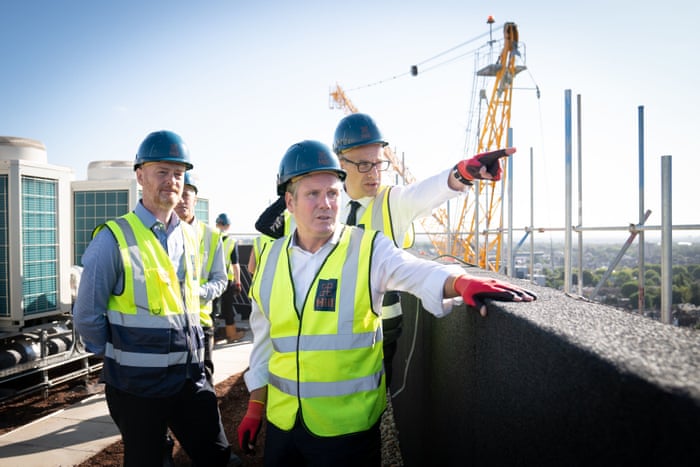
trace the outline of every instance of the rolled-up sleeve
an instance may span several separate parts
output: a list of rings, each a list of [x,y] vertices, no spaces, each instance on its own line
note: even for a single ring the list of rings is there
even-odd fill
[[[423,259],[418,258],[403,250],[396,248],[393,243],[382,234],[378,234],[375,240],[375,246],[373,254],[373,263],[377,266],[372,269],[372,279],[373,294],[381,294],[388,290],[395,290],[408,292],[421,299],[424,308],[429,312],[437,317],[441,317],[450,313],[454,306],[461,304],[461,298],[453,298],[445,299],[443,294],[445,281],[452,275],[464,274],[463,269],[456,265],[446,265]]]

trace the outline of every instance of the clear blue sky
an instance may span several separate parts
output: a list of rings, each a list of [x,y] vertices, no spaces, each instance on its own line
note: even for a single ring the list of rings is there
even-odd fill
[[[329,87],[339,82],[359,109],[374,116],[396,152],[405,154],[410,171],[420,179],[452,165],[463,156],[474,68],[473,54],[415,77],[403,76],[411,66],[487,32],[486,16],[495,15],[494,38],[501,39],[503,22],[516,22],[525,48],[528,70],[516,78],[512,115],[515,147],[515,228],[529,223],[529,150],[533,148],[535,160],[535,225],[564,226],[564,90],[582,97],[584,226],[619,226],[638,221],[637,108],[643,104],[646,116],[646,207],[653,211],[649,224],[660,225],[660,155],[673,155],[673,224],[700,224],[696,202],[700,164],[692,142],[700,126],[696,21],[700,14],[698,3],[674,0],[647,4],[634,1],[561,3],[546,1],[473,2],[436,0],[431,2],[375,1],[358,0],[353,2],[173,1],[3,0],[0,34],[0,135],[33,138],[46,144],[49,163],[74,168],[76,179],[83,180],[90,160],[132,160],[140,141],[152,130],[169,129],[181,134],[190,147],[202,194],[211,199],[212,217],[223,210],[231,215],[235,232],[252,232],[256,216],[275,196],[275,176],[280,158],[291,144],[304,139],[318,139],[330,145],[341,111],[329,109]],[[458,51],[463,54],[487,42],[484,38]],[[574,187],[574,224],[577,220],[577,195]],[[536,84],[542,93],[539,101],[532,89]]]

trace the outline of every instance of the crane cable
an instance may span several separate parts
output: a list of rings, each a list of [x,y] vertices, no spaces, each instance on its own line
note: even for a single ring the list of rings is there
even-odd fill
[[[346,92],[354,91],[360,89],[374,86],[398,79],[409,75],[416,76],[418,72],[418,67],[419,67],[434,60],[458,49],[466,45],[476,41],[490,34],[490,31],[481,34],[475,37],[448,49],[422,61],[415,65],[413,65],[409,71],[391,76],[378,81],[354,87],[346,90]],[[483,45],[467,52],[431,66],[421,71],[422,74],[430,71],[456,60],[474,53]]]

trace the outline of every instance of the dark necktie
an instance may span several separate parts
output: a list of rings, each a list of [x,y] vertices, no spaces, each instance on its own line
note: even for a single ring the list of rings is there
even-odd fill
[[[350,211],[348,215],[347,219],[345,223],[348,225],[356,225],[357,220],[356,218],[358,209],[361,205],[360,203],[354,200],[350,201]]]

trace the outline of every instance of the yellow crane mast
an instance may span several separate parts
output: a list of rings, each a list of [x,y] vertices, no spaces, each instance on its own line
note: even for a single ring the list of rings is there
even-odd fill
[[[454,228],[456,233],[450,254],[463,257],[465,261],[475,264],[482,268],[498,271],[500,267],[502,246],[503,220],[502,205],[503,189],[510,175],[507,170],[507,159],[500,159],[502,167],[502,176],[500,181],[483,181],[475,183],[473,198],[466,197]],[[504,41],[502,50],[496,63],[488,65],[477,72],[477,76],[495,77],[484,122],[480,132],[477,153],[480,153],[506,147],[507,130],[510,126],[513,83],[515,76],[525,69],[525,65],[517,65],[516,60],[520,55],[518,48],[518,31],[516,23],[508,22],[504,24]]]

